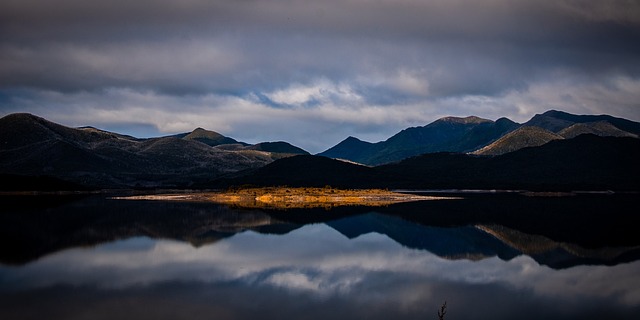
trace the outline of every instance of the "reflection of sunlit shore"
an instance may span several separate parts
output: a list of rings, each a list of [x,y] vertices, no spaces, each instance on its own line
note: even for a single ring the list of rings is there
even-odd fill
[[[251,188],[230,190],[221,192],[212,192],[177,194],[163,194],[119,197],[115,199],[138,200],[189,201],[207,201],[247,208],[272,208],[279,209],[302,208],[329,208],[339,206],[385,206],[397,203],[417,201],[449,199],[457,199],[453,197],[427,196],[395,192],[378,189],[365,189],[349,190],[330,188],[300,188],[272,187],[270,188]]]

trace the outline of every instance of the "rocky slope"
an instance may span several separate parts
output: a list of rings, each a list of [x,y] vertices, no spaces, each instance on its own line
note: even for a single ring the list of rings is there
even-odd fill
[[[553,140],[563,139],[563,136],[538,127],[527,126],[523,126],[509,133],[492,143],[476,151],[472,152],[472,154],[483,155],[499,155],[515,151],[527,147],[535,147],[543,145]]]

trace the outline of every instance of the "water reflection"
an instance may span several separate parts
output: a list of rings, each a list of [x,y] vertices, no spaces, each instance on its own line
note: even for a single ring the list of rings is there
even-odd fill
[[[395,318],[428,317],[440,301],[448,300],[451,317],[456,319],[489,318],[551,318],[555,316],[587,318],[599,314],[630,316],[640,310],[640,289],[639,262],[618,265],[614,267],[585,266],[557,271],[540,265],[529,257],[521,256],[506,262],[496,257],[479,261],[443,259],[429,252],[407,248],[383,235],[374,233],[362,235],[350,240],[327,225],[318,224],[305,226],[284,236],[264,235],[249,230],[211,245],[196,248],[183,242],[134,238],[88,248],[66,250],[22,267],[4,267],[0,269],[4,310],[19,313],[30,308],[14,298],[22,296],[45,299],[54,292],[65,297],[59,305],[50,305],[54,312],[86,312],[85,307],[65,300],[84,292],[88,303],[100,305],[110,316],[121,315],[117,309],[109,310],[109,300],[128,303],[140,313],[164,300],[171,300],[175,307],[185,308],[185,317],[195,310],[220,308],[231,317],[260,317],[270,315],[277,319],[289,313],[328,308],[340,318]],[[217,299],[212,301],[195,296],[200,294]],[[247,313],[244,304],[248,305],[256,314]],[[315,319],[321,316],[305,313],[305,317]]]
[[[640,261],[636,261],[637,250],[631,241],[628,246],[590,248],[520,231],[500,224],[480,224],[481,220],[468,220],[474,223],[427,225],[393,214],[394,207],[376,213],[364,208],[342,211],[289,212],[244,211],[202,204],[138,203],[106,202],[102,199],[90,198],[45,209],[23,208],[2,212],[3,237],[13,240],[10,245],[25,249],[37,249],[18,265],[0,265],[0,316],[4,319],[27,318],[90,319],[188,319],[280,319],[284,318],[391,319],[437,319],[436,310],[445,299],[449,307],[447,319],[576,319],[633,319],[640,314]],[[3,259],[16,261],[12,254],[2,251]],[[436,211],[422,211],[414,214],[428,215]],[[5,225],[13,221],[13,232]]]

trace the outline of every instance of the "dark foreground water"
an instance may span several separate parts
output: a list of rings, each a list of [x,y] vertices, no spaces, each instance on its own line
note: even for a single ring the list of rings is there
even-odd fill
[[[281,211],[243,210],[208,204],[109,200],[103,195],[87,197],[1,197],[0,319],[438,319],[437,310],[446,300],[448,319],[640,319],[640,236],[634,224],[639,209],[637,195],[586,195],[556,198],[509,195],[472,195],[463,200],[434,201],[377,208],[353,208]]]

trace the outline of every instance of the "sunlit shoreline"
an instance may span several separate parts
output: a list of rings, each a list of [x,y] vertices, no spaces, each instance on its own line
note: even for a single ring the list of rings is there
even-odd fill
[[[216,192],[174,193],[167,193],[118,197],[112,199],[128,200],[190,201],[212,202],[246,208],[270,208],[281,209],[304,208],[317,208],[321,207],[328,208],[339,206],[387,206],[393,204],[405,202],[433,200],[460,199],[456,197],[428,196],[397,192],[379,189],[356,189],[314,188],[301,188],[274,187],[270,188],[254,188],[232,189],[226,191]]]

